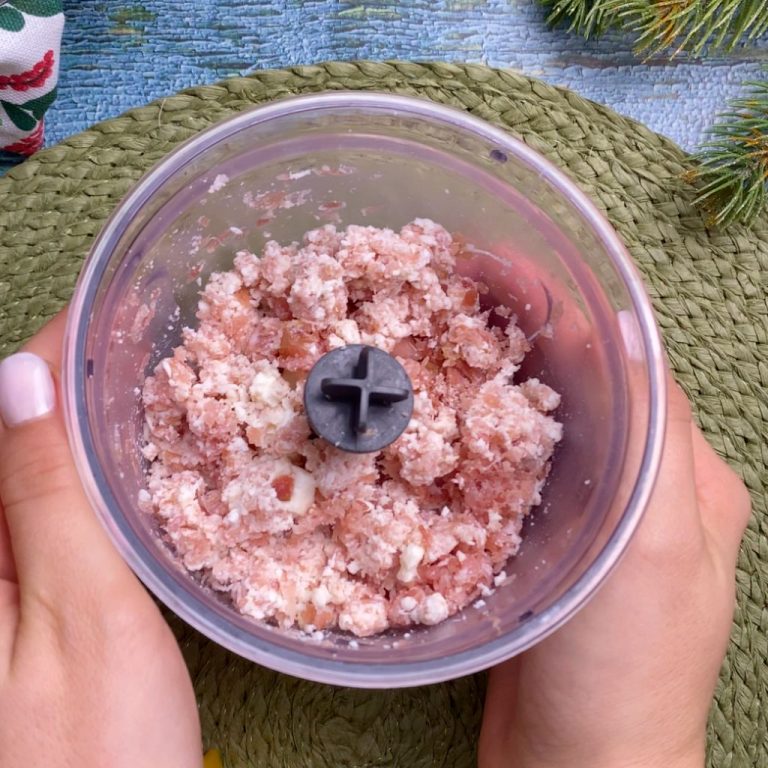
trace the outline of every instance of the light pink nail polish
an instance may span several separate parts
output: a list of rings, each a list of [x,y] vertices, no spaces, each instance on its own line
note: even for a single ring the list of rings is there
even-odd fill
[[[0,416],[7,427],[15,427],[27,422],[44,417],[54,410],[56,399],[54,382],[48,366],[43,359],[34,354],[22,352],[10,356],[0,363]]]

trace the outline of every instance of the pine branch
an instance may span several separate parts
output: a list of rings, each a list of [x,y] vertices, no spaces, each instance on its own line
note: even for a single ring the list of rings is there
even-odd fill
[[[690,175],[690,180],[704,182],[694,202],[709,211],[712,223],[723,226],[736,222],[749,224],[765,209],[768,201],[768,82],[754,82],[745,84],[752,90],[747,96],[730,102],[728,111],[720,116],[721,121],[709,131],[711,138],[694,157],[700,164]]]
[[[608,11],[606,0],[540,0],[541,4],[550,9],[546,21],[553,26],[565,22],[569,22],[568,31],[581,33],[587,39],[593,36],[598,36],[608,28],[616,23],[615,15]]]
[[[683,50],[698,54],[708,47],[712,50],[730,50],[740,43],[751,40],[768,30],[768,0],[539,0],[550,9],[547,22],[554,24],[566,20],[570,22],[569,30],[578,32],[587,37],[598,35],[609,27],[616,26],[633,31],[637,36],[636,50],[655,53],[672,48],[675,54]]]
[[[633,31],[637,35],[636,49],[650,53],[673,49],[673,55],[683,50],[698,54],[706,50],[729,50],[768,31],[768,0],[539,0],[550,9],[548,20],[552,24],[567,20],[571,29],[589,37],[613,26]],[[726,226],[735,222],[750,223],[761,213],[768,210],[768,82],[746,83],[752,90],[746,97],[730,102],[728,111],[719,116],[718,122],[709,132],[709,139],[694,157],[699,163],[689,175],[689,180],[702,183],[695,202],[709,212],[712,224]]]
[[[737,44],[751,40],[768,30],[768,0],[604,0],[604,14],[613,17],[618,24],[633,31],[638,35],[637,50],[655,53],[674,46],[676,53],[685,50],[699,55],[706,47],[712,50],[732,50]]]

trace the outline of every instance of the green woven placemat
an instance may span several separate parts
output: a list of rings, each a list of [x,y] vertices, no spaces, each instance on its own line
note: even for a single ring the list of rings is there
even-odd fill
[[[719,768],[768,768],[767,726],[768,692],[768,511],[766,507],[768,410],[768,221],[724,234],[708,230],[704,219],[691,207],[692,191],[680,178],[688,165],[686,155],[670,141],[600,105],[516,73],[479,66],[358,62],[266,71],[183,92],[101,124],[35,156],[0,180],[0,357],[12,351],[68,300],[83,258],[106,216],[138,177],[178,143],[219,120],[257,103],[291,94],[332,89],[369,89],[416,95],[461,108],[511,131],[566,171],[596,202],[619,232],[645,276],[676,374],[695,402],[699,420],[717,450],[743,475],[753,494],[755,513],[745,539],[738,571],[739,601],[731,645],[710,721],[710,764]],[[332,768],[386,766],[466,768],[473,765],[482,698],[482,676],[438,686],[399,692],[362,692],[311,684],[274,674],[235,657],[175,622],[199,695],[206,745],[220,747],[228,768]]]

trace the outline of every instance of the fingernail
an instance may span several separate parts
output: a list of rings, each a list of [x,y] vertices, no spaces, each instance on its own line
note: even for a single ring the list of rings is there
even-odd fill
[[[39,419],[49,414],[54,410],[56,398],[54,382],[47,364],[41,357],[30,353],[22,352],[10,356],[0,363],[0,416],[5,424],[12,428],[33,420]]]

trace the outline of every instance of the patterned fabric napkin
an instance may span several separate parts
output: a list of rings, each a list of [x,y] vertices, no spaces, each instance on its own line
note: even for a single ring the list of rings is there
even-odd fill
[[[62,0],[0,0],[0,150],[29,156],[42,146],[44,137],[44,114],[56,97],[61,39],[64,23]]]

